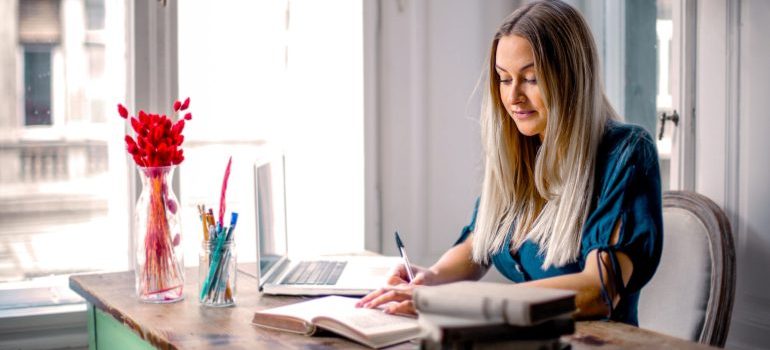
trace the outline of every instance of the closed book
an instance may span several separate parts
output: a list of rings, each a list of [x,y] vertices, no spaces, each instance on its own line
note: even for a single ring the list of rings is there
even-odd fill
[[[573,334],[575,329],[575,322],[571,317],[565,316],[544,321],[535,325],[527,326],[516,326],[500,322],[490,322],[479,319],[470,319],[441,315],[421,313],[418,320],[423,332],[423,337],[437,343],[447,344],[477,342],[528,340],[558,340],[561,336]]]
[[[532,340],[517,340],[495,341],[462,342],[448,343],[437,343],[427,339],[421,340],[420,349],[425,350],[506,350],[510,349],[521,350],[563,350],[570,349],[569,343],[563,342],[558,339]]]
[[[575,311],[575,291],[525,286],[514,284],[464,281],[435,286],[426,286],[415,289],[413,299],[416,309],[420,312],[458,317],[463,318],[484,320],[490,323],[504,323],[521,326],[528,326]]]
[[[253,315],[252,324],[266,328],[290,332],[309,336],[315,334],[320,328],[340,335],[372,348],[379,348],[407,341],[419,337],[421,329],[416,319],[410,317],[387,314],[378,309],[355,308],[355,303],[360,299],[338,296],[329,296],[284,306],[258,311]]]

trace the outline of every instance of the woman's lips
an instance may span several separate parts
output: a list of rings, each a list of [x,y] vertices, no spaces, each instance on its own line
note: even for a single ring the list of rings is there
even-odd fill
[[[525,119],[530,117],[534,115],[536,111],[534,110],[520,110],[518,111],[513,111],[513,116],[518,119]]]

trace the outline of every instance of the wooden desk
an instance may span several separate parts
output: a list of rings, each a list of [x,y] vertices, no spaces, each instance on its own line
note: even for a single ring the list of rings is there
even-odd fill
[[[259,328],[250,324],[254,311],[295,302],[301,298],[288,297],[263,296],[257,293],[256,279],[239,272],[236,299],[237,306],[228,308],[211,308],[199,306],[194,294],[197,288],[197,269],[188,269],[186,273],[185,300],[171,304],[147,304],[138,301],[134,295],[134,275],[132,271],[70,276],[70,287],[88,301],[89,325],[89,349],[111,349],[118,346],[122,349],[151,349],[155,347],[163,349],[320,349],[360,349],[365,347],[339,337],[309,337]],[[598,322],[578,322],[576,333],[568,339],[574,349],[708,349],[714,348],[682,340],[622,324],[596,321]],[[417,343],[403,343],[389,349],[413,349],[417,347]]]

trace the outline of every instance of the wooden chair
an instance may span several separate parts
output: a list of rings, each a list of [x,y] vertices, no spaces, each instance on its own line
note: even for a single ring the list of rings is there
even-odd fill
[[[639,303],[639,326],[666,334],[714,346],[723,347],[728,334],[735,291],[735,251],[731,228],[726,216],[719,206],[705,196],[693,192],[667,191],[663,196],[663,215],[664,237],[661,261],[654,277],[642,290]]]

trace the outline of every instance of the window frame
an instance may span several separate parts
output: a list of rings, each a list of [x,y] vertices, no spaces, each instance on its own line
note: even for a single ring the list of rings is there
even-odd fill
[[[697,35],[697,0],[673,0],[672,5],[672,18],[674,22],[672,45],[672,57],[673,65],[670,75],[673,79],[678,79],[677,87],[672,90],[673,103],[680,116],[679,124],[675,128],[671,153],[670,186],[672,190],[695,191],[695,167],[696,155],[695,112],[697,89],[696,83],[697,67],[696,51]]]

